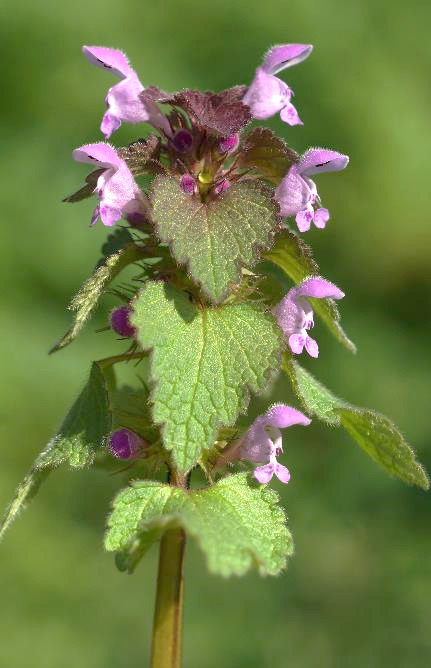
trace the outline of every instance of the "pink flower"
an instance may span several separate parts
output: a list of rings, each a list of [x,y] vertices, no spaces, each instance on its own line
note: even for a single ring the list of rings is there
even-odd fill
[[[287,44],[273,47],[266,53],[261,67],[257,68],[255,76],[242,101],[248,105],[254,118],[261,120],[269,118],[279,112],[282,120],[292,126],[302,124],[296,109],[291,102],[293,92],[288,85],[274,75],[285,69],[301,62],[309,56],[313,47],[309,45],[297,44]]]
[[[123,121],[134,123],[148,122],[157,128],[162,130],[170,136],[171,130],[167,118],[161,113],[156,104],[149,101],[144,103],[139,96],[144,88],[137,75],[130,65],[126,55],[122,51],[105,47],[89,46],[83,46],[82,51],[89,62],[101,68],[111,70],[113,74],[122,80],[110,88],[106,97],[106,103],[108,108],[103,117],[100,129],[107,139],[118,129]]]
[[[275,198],[280,206],[281,215],[286,217],[295,216],[298,229],[302,232],[309,231],[312,221],[317,228],[323,229],[329,219],[329,211],[325,208],[315,208],[315,204],[320,202],[314,181],[308,177],[311,175],[324,172],[339,171],[345,168],[350,160],[347,156],[331,150],[319,148],[309,148],[298,162],[293,164],[275,191]]]
[[[112,226],[120,219],[129,215],[134,219],[140,216],[144,217],[146,208],[144,197],[125,162],[118,155],[115,149],[107,143],[100,142],[81,146],[73,151],[73,156],[76,161],[91,164],[104,169],[97,182],[95,190],[100,200],[92,215],[91,224],[95,223],[100,217],[104,225]]]
[[[290,481],[290,473],[288,469],[277,461],[277,457],[283,452],[281,428],[285,428],[297,424],[306,426],[310,424],[311,420],[301,412],[287,405],[281,404],[274,404],[264,415],[258,416],[240,441],[237,453],[238,458],[253,462],[269,462],[256,468],[254,474],[259,483],[266,484],[271,480],[274,474],[282,482],[286,484]]]
[[[317,298],[327,298],[340,299],[344,297],[344,293],[333,284],[320,277],[312,277],[305,280],[296,287],[292,288],[276,307],[273,311],[278,323],[287,339],[291,350],[294,354],[301,354],[305,348],[311,357],[318,358],[319,351],[317,342],[309,336],[308,332],[314,325],[313,309],[306,297]]]

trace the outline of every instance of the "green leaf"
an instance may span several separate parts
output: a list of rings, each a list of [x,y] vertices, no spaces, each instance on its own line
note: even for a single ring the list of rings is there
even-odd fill
[[[193,279],[200,284],[205,294],[215,303],[222,301],[227,294],[231,285],[240,282],[242,266],[251,267],[257,262],[260,250],[270,248],[272,241],[272,234],[277,224],[277,209],[272,197],[272,191],[257,181],[243,181],[233,185],[222,195],[211,201],[204,203],[197,197],[186,195],[182,190],[177,180],[171,177],[157,177],[153,187],[153,212],[159,236],[163,242],[170,242],[172,254],[178,263],[187,265]]]
[[[150,481],[137,481],[120,493],[115,500],[114,509],[109,519],[105,542],[106,550],[118,552],[117,564],[132,571],[140,558],[167,527],[180,526],[196,539],[206,557],[209,571],[223,576],[242,575],[255,566],[262,575],[276,575],[285,567],[287,558],[293,551],[292,538],[286,526],[286,517],[278,502],[277,494],[264,486],[251,486],[244,473],[226,477],[211,487],[189,491]]]
[[[134,303],[134,313],[130,319],[138,332],[138,339],[144,349],[153,349],[151,360],[151,373],[154,386],[152,397],[154,423],[162,425],[163,444],[170,451],[178,468],[185,472],[195,465],[204,450],[212,446],[219,427],[233,425],[239,413],[245,411],[248,405],[250,392],[259,393],[268,387],[274,371],[279,366],[280,334],[273,317],[265,312],[258,306],[250,304],[231,305],[203,310],[190,301],[187,295],[161,282],[149,282],[144,288]]]
[[[334,426],[340,426],[340,418],[335,409],[341,405],[347,405],[343,401],[339,399],[294,360],[290,359],[285,356],[283,360],[283,369],[289,376],[295,393],[302,403],[307,413],[314,415],[327,424]]]
[[[409,484],[414,484],[425,490],[429,489],[430,482],[427,473],[420,463],[416,460],[414,451],[394,424],[386,417],[370,409],[356,407],[335,396],[295,361],[291,359],[284,362],[283,367],[288,374],[297,395],[302,402],[307,412],[330,425],[343,427],[361,447],[371,459],[390,475],[396,477]]]
[[[19,487],[0,524],[0,540],[21,509],[23,509],[35,494],[40,484],[49,472],[64,462],[73,468],[80,469],[90,466],[93,462],[98,451],[102,450],[105,445],[105,440],[111,429],[111,414],[105,378],[98,364],[93,362],[89,380],[67,415],[57,434],[40,454],[35,461],[32,468]]]
[[[82,286],[78,293],[72,300],[68,309],[75,311],[74,321],[72,326],[59,342],[54,345],[50,352],[53,353],[63,348],[72,342],[80,332],[96,307],[100,297],[106,287],[124,267],[142,258],[142,252],[137,245],[131,243],[117,252],[108,256],[103,263],[99,265],[94,273]]]
[[[284,230],[278,237],[274,246],[269,252],[265,253],[264,258],[281,269],[284,274],[298,284],[307,277],[320,274],[319,268],[314,260],[311,249],[300,237],[290,230]],[[308,299],[312,304],[313,309],[320,317],[338,341],[351,352],[356,353],[356,346],[348,337],[341,326],[339,312],[334,300],[329,299]],[[290,286],[286,284],[286,291]]]
[[[299,159],[298,154],[287,146],[285,142],[274,133],[271,129],[263,127],[255,127],[246,138],[238,157],[237,167],[258,170],[263,176],[277,185],[293,163]]]

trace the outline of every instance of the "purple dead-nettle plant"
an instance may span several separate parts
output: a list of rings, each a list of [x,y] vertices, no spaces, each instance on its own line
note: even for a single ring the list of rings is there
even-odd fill
[[[171,93],[154,86],[144,86],[122,51],[103,47],[83,47],[85,58],[120,80],[108,89],[101,129],[106,141],[124,122],[139,125],[138,138],[127,146],[114,146],[103,140],[74,149],[73,159],[93,166],[82,187],[64,201],[95,200],[91,221],[112,228],[93,272],[70,303],[75,319],[51,353],[68,345],[77,337],[104,294],[111,300],[107,326],[99,336],[110,337],[116,354],[93,362],[87,382],[55,436],[37,458],[2,520],[0,538],[48,472],[63,463],[75,469],[94,466],[116,474],[120,488],[107,521],[105,548],[115,553],[118,569],[131,572],[154,542],[161,541],[151,662],[153,668],[179,667],[181,659],[182,567],[187,534],[196,539],[213,574],[241,575],[256,566],[262,575],[282,572],[294,546],[277,493],[268,486],[288,483],[292,476],[285,463],[281,430],[290,427],[287,439],[290,453],[296,446],[297,425],[306,426],[309,438],[314,438],[316,421],[343,428],[382,469],[408,483],[428,489],[429,479],[404,438],[391,421],[372,410],[356,407],[330,393],[302,364],[302,359],[318,368],[319,347],[310,331],[314,325],[323,350],[329,344],[318,336],[324,326],[350,352],[356,349],[341,326],[336,303],[345,293],[321,274],[310,247],[290,225],[312,238],[311,224],[322,230],[329,221],[329,209],[322,207],[312,175],[345,169],[349,157],[333,149],[309,148],[302,157],[289,145],[302,122],[292,102],[293,92],[278,75],[309,57],[310,45],[288,44],[270,48],[249,85],[236,85],[218,93],[188,89]],[[268,399],[274,379],[284,373],[300,409]],[[289,143],[267,128],[250,124],[280,114]],[[252,396],[266,396],[267,410],[257,418],[249,407]],[[122,386],[116,371],[127,363],[136,383]]]

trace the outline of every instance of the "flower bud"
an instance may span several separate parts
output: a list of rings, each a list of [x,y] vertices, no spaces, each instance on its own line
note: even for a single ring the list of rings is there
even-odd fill
[[[113,330],[121,336],[126,338],[130,338],[135,336],[136,331],[134,327],[130,324],[129,317],[132,311],[131,306],[120,306],[112,311],[111,316],[111,326]]]
[[[109,447],[111,453],[115,458],[123,460],[131,460],[137,458],[142,450],[144,449],[147,444],[146,441],[139,436],[134,432],[125,428],[114,431],[110,436]]]
[[[172,140],[172,142],[176,150],[181,153],[187,153],[191,150],[193,143],[193,137],[190,131],[186,129],[181,129],[176,132]]]
[[[195,179],[192,175],[188,174],[184,174],[181,178],[180,183],[182,189],[186,194],[191,195],[197,190],[197,184]]]
[[[220,140],[218,146],[218,150],[220,154],[231,153],[237,149],[239,145],[240,138],[238,132]]]
[[[227,190],[230,186],[230,182],[226,179],[223,179],[217,183],[214,188],[214,192],[218,195],[222,193]]]

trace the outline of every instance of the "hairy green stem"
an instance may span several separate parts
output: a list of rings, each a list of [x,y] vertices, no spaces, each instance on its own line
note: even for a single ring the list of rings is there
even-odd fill
[[[183,577],[183,567],[186,539],[186,534],[182,528],[173,528],[167,530],[162,536],[160,544],[158,574],[152,639],[151,660],[151,668],[181,668],[184,582]],[[187,478],[172,470],[170,483],[174,486],[187,488]]]

